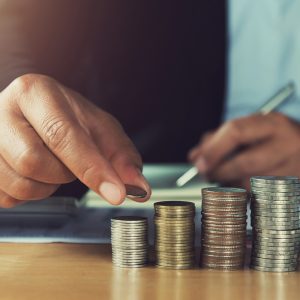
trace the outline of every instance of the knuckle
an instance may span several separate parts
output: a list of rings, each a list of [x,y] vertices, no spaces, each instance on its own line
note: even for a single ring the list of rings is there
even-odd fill
[[[17,173],[24,177],[31,177],[36,174],[41,166],[41,162],[38,153],[31,148],[28,148],[26,151],[21,154],[15,163],[15,169]]]
[[[23,179],[19,179],[13,184],[11,188],[14,198],[21,200],[29,200],[35,197],[36,192],[34,188],[34,186],[29,180]]]
[[[224,125],[224,132],[227,132],[228,134],[233,140],[238,141],[240,139],[241,131],[242,130],[241,125],[239,121],[240,120],[232,120],[228,122]]]
[[[81,176],[83,182],[91,182],[91,179],[95,178],[97,180],[94,175],[97,171],[95,167],[96,166],[91,165],[89,166],[88,166],[84,169],[80,175],[80,178]]]
[[[11,197],[6,196],[1,199],[0,200],[0,207],[5,208],[12,208],[16,206],[16,205],[15,201],[10,198]]]
[[[19,92],[24,93],[26,93],[30,91],[33,87],[37,85],[41,82],[44,82],[48,77],[43,75],[37,74],[27,73],[29,74],[26,74],[16,78],[11,84],[12,87]]]
[[[39,187],[33,182],[30,180],[23,178],[18,179],[20,180],[16,180],[14,184],[10,187],[11,193],[13,197],[19,200],[36,200],[45,198],[49,196],[57,189],[58,185],[52,185],[44,186],[43,188]]]
[[[65,121],[64,121],[60,118],[55,117],[53,118],[46,118],[42,124],[42,130],[44,138],[45,143],[52,149],[55,150],[59,150],[64,148],[67,144],[67,138],[70,132],[69,128]]]

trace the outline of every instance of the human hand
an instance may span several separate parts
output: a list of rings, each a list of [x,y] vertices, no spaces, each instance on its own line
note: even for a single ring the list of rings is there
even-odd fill
[[[148,193],[144,199],[133,199],[137,201],[145,201],[150,197],[151,191],[149,186],[142,174],[142,161],[134,146],[114,117],[94,105],[77,93],[65,87],[49,77],[35,74],[26,74],[13,81],[0,95],[0,207],[11,207],[28,200],[35,200],[44,198],[50,195],[62,184],[73,181],[76,177],[86,185],[112,204],[121,204],[126,195],[124,183],[140,187]]]
[[[266,115],[257,114],[233,120],[225,123],[213,133],[209,133],[197,146],[190,151],[189,158],[197,167],[200,173],[202,173],[210,180],[220,182],[224,184],[240,186],[249,189],[250,184],[249,180],[251,176],[260,175],[289,175],[300,176],[300,125],[282,114],[274,112]]]

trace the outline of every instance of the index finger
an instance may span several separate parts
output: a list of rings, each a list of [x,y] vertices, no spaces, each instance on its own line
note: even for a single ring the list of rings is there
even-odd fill
[[[70,170],[76,177],[94,191],[113,204],[119,204],[125,199],[125,187],[121,180],[108,161],[101,154],[99,150],[86,130],[81,127],[72,111],[68,113],[73,108],[65,103],[63,93],[57,88],[51,89],[51,86],[47,91],[46,95],[38,89],[35,89],[35,94],[19,101],[19,105],[25,117],[30,123],[47,146]]]

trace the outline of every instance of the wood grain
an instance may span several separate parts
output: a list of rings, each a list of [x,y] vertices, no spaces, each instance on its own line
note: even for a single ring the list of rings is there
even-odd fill
[[[290,273],[267,273],[247,270],[228,272],[196,269],[179,271],[158,269],[153,266],[141,269],[123,269],[114,267],[111,262],[110,245],[47,244],[0,244],[0,300],[20,299],[41,300],[72,300],[83,299],[92,300],[96,299],[135,300],[159,299],[163,300],[192,299],[226,299],[230,300],[253,299],[299,299],[300,287],[300,272]]]

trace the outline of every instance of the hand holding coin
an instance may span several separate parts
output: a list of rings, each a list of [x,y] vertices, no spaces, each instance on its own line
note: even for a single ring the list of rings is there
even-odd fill
[[[133,199],[137,201],[146,201],[150,196],[150,188],[141,171],[142,163],[140,156],[116,119],[74,91],[62,85],[50,77],[34,74],[28,74],[15,79],[0,95],[0,207],[12,207],[24,201],[41,199],[49,196],[62,184],[70,182],[77,178],[109,202],[116,205],[122,203],[126,196],[125,182],[143,190],[143,194]]]

